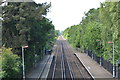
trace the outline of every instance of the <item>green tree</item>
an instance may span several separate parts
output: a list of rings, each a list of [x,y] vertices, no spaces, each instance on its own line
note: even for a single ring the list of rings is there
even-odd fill
[[[12,48],[12,52],[15,54],[19,54],[17,55],[21,56],[21,47],[25,45],[26,45],[30,46],[26,49],[25,50],[25,67],[26,71],[28,71],[34,66],[35,58],[32,57],[36,55],[34,54],[37,54],[37,61],[41,59],[41,56],[42,58],[44,54],[44,50],[46,46],[49,46],[49,42],[54,40],[55,34],[54,26],[50,20],[45,17],[45,16],[49,10],[49,6],[50,8],[51,4],[44,3],[38,4],[37,4],[34,2],[20,2],[16,3],[12,2],[8,2],[8,4],[3,7],[3,21],[2,38],[3,46]]]
[[[100,8],[94,9],[90,9],[85,15],[80,23],[80,24],[72,26],[64,31],[64,36],[72,45],[76,45],[73,47],[80,47],[82,51],[83,50],[86,49],[93,52],[97,54],[97,56],[101,56],[101,54],[103,58],[111,61],[112,63],[112,45],[111,45],[106,42],[111,41],[113,41],[115,44],[115,60],[119,60],[120,58],[119,54],[120,52],[120,44],[118,44],[120,41],[120,33],[119,28],[120,28],[119,24],[120,20],[120,14],[119,16],[120,10],[119,12],[120,5],[119,7],[120,2],[104,2],[106,3],[101,3],[101,4]],[[96,42],[97,38],[99,40],[101,40],[101,45],[100,42]]]

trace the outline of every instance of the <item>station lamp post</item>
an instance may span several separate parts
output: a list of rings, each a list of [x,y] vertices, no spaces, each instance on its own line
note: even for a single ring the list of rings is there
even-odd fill
[[[115,76],[115,65],[114,62],[115,64],[114,59],[114,42],[108,42],[108,43],[113,45],[113,79]]]
[[[100,54],[100,67],[102,65],[101,58],[102,57],[101,53]],[[101,40],[96,39],[98,40],[95,41],[100,42],[100,46],[101,44]],[[101,45],[100,47],[100,52],[101,52]]]
[[[25,80],[25,73],[24,60],[24,48],[28,48],[28,46],[22,46],[22,61],[23,73],[23,80]]]

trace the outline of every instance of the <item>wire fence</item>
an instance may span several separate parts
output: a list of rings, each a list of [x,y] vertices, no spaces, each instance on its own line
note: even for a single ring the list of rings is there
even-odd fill
[[[99,64],[100,64],[100,58],[101,60],[101,66],[102,66],[108,71],[112,74],[113,72],[113,64],[109,63],[111,62],[107,60],[105,60],[101,57],[99,57],[94,53],[93,52],[86,49],[84,49],[84,53],[87,53],[85,54],[89,56]],[[117,69],[116,71],[117,67],[116,65],[115,67],[115,76],[118,75],[118,78],[120,78],[120,68],[118,69],[118,73],[117,75],[116,73]]]
[[[120,68],[118,71],[118,77],[120,80]]]

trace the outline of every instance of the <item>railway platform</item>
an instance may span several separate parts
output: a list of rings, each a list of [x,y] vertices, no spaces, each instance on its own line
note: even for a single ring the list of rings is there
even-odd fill
[[[30,80],[28,79],[32,80],[30,79],[35,80],[39,80],[39,78],[47,78],[47,74],[48,74],[51,63],[53,58],[54,54],[50,54],[52,55],[45,55],[43,59],[44,60],[42,60],[38,63],[37,64],[35,68],[31,69],[31,71],[29,71],[26,75],[26,79],[27,79]]]
[[[106,70],[96,62],[93,60],[88,56],[86,54],[77,52],[77,53],[74,54],[77,56],[84,66],[86,68],[93,78],[93,79],[97,80],[96,79],[111,80],[112,79],[113,80],[112,74]]]

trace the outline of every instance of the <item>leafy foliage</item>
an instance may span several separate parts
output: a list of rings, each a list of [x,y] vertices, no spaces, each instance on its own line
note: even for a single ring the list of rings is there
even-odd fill
[[[119,32],[120,27],[119,24],[120,20],[119,16],[120,17],[119,13],[120,13],[118,9],[120,8],[120,2],[104,2],[106,3],[101,3],[101,7],[96,9],[91,9],[87,12],[83,18],[83,19],[79,25],[75,25],[68,28],[62,33],[64,33],[64,37],[75,47],[80,48],[82,50],[87,49],[91,51],[99,56],[101,56],[106,59],[111,61],[112,63],[112,45],[111,45],[106,42],[111,41],[113,41],[115,44],[115,60],[116,60],[120,59],[120,30]],[[96,40],[100,40],[101,41],[96,41]]]
[[[29,47],[26,49],[24,49],[25,55],[25,70],[28,71],[34,66],[35,62],[35,55],[37,55],[37,61],[39,61],[44,55],[44,50],[47,49],[51,48],[50,44],[51,40],[53,43],[55,40],[55,31],[54,26],[50,20],[45,17],[45,16],[49,11],[49,7],[52,5],[50,4],[45,3],[39,4],[34,3],[36,2],[18,2],[16,3],[12,2],[8,2],[7,5],[3,6],[3,20],[2,37],[2,44],[3,46],[12,48],[12,52],[15,54],[19,54],[17,55],[21,56],[21,47],[24,46],[28,45]],[[12,77],[12,75],[11,75],[7,77]],[[9,71],[8,69],[7,71]],[[7,61],[7,58],[6,59]]]
[[[41,21],[45,23],[41,23],[44,24],[46,23],[45,19],[42,18],[44,18],[43,15],[46,15],[47,11],[48,13],[48,8],[51,6],[48,4],[49,5],[45,4],[37,4],[33,2],[23,3],[25,2],[21,3],[15,3],[9,2],[8,5],[3,7],[3,20],[4,18],[3,25],[3,45],[5,45],[7,47],[19,47],[24,45],[28,45],[28,41],[32,40],[31,39],[31,30],[36,28],[37,25],[40,29],[41,28],[44,26],[39,26]],[[43,29],[47,29],[44,31],[46,31],[50,28],[49,27],[48,25],[48,29],[45,28]],[[37,23],[36,25],[35,27],[35,23]]]
[[[20,78],[21,73],[20,75],[21,72],[20,70],[21,68],[21,63],[19,59],[21,58],[17,56],[18,55],[13,54],[10,48],[6,49],[7,48],[2,48],[2,57],[1,55],[2,59],[2,67],[3,75],[2,73],[3,76],[1,77],[6,78]],[[11,73],[12,73],[12,74],[11,75]]]

